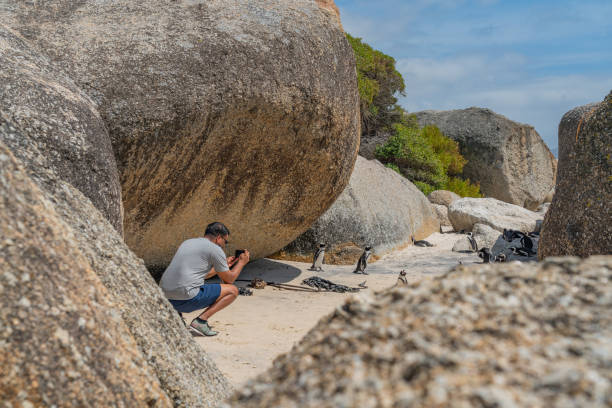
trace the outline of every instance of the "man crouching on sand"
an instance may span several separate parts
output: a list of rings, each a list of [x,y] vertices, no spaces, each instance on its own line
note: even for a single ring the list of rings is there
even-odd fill
[[[249,250],[242,253],[237,260],[233,255],[226,259],[224,249],[228,242],[229,231],[225,225],[219,222],[213,222],[207,226],[204,237],[186,240],[179,247],[170,264],[164,272],[160,281],[160,286],[174,308],[180,313],[188,313],[196,310],[205,309],[200,315],[191,322],[189,328],[199,335],[212,336],[218,334],[208,325],[208,320],[212,315],[226,307],[235,300],[239,292],[237,287],[233,284],[250,258]],[[211,278],[217,274],[223,283],[205,283],[205,279]],[[233,265],[231,270],[228,265]]]

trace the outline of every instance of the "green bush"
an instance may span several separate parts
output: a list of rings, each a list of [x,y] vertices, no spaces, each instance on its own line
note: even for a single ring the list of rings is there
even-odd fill
[[[415,181],[414,184],[420,189],[423,194],[427,195],[436,190],[437,190],[437,188],[429,184],[418,181]]]
[[[346,37],[353,49],[356,63],[362,127],[362,134],[373,134],[383,129],[387,129],[394,123],[399,121],[403,111],[397,104],[396,94],[404,95],[405,86],[402,76],[395,68],[395,59],[379,51],[374,49],[359,38],[353,37],[347,33]]]
[[[448,181],[444,187],[445,190],[453,191],[454,192],[462,197],[470,197],[481,198],[480,188],[478,183],[472,184],[469,179],[464,180],[456,177],[451,177]]]
[[[459,153],[458,144],[445,136],[436,126],[427,126],[423,128],[419,128],[413,125],[413,120],[409,115],[402,120],[403,124],[397,123],[393,125],[393,134],[384,145],[377,146],[375,152],[376,157],[388,167],[392,168],[410,180],[425,194],[438,189],[450,190],[464,197],[480,197],[479,185],[473,184],[468,180],[463,180],[456,176],[462,173],[463,167],[467,161]]]
[[[422,130],[414,127],[408,127],[396,123],[393,127],[394,133],[384,145],[377,146],[375,153],[376,157],[384,163],[391,163],[397,166],[402,174],[413,182],[418,181],[432,185],[439,185],[445,183],[447,179],[442,162],[439,159],[432,147],[422,135]]]
[[[391,169],[395,171],[396,172],[401,175],[401,172],[398,166],[392,163],[389,163],[385,164],[386,167]]]
[[[462,174],[463,168],[467,161],[459,152],[459,146],[457,142],[447,137],[435,126],[430,125],[424,127],[422,130],[422,135],[432,147],[439,159],[441,161],[446,173],[450,176],[458,175]]]

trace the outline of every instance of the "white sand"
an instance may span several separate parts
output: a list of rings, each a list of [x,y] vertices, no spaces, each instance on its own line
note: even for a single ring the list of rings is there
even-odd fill
[[[436,245],[430,248],[410,247],[385,255],[378,261],[368,266],[369,276],[352,274],[353,266],[342,266],[324,265],[324,272],[312,272],[307,270],[310,264],[294,262],[285,262],[264,259],[253,262],[246,267],[239,279],[259,277],[265,280],[300,285],[303,279],[315,275],[343,285],[354,286],[366,280],[368,289],[362,290],[360,294],[342,294],[327,292],[312,293],[277,289],[269,286],[261,290],[253,289],[253,296],[240,296],[234,303],[211,318],[210,323],[220,334],[214,337],[195,337],[196,341],[211,357],[233,385],[237,387],[250,378],[266,370],[277,355],[288,352],[320,319],[342,304],[348,296],[362,296],[394,285],[400,270],[405,269],[409,280],[426,279],[447,271],[457,265],[460,260],[465,264],[481,261],[476,255],[451,252],[452,246],[461,235],[436,233],[426,239]],[[197,316],[197,312],[185,316],[187,323]],[[240,286],[246,286],[247,282],[236,282]]]

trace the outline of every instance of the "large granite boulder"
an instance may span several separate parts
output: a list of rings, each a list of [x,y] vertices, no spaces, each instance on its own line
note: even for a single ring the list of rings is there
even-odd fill
[[[559,166],[557,182],[553,199],[543,223],[539,256],[570,255],[587,256],[593,254],[612,254],[612,101],[612,91],[603,102],[575,108],[564,115],[559,126]]]
[[[243,386],[227,403],[227,407],[447,407],[528,407],[576,406],[609,407],[612,393],[610,341],[612,334],[612,257],[593,257],[582,261],[575,258],[555,258],[541,263],[521,264],[517,263],[462,266],[442,276],[394,289],[371,298],[355,296],[318,323],[290,352],[278,358],[270,370]]]
[[[435,125],[446,135],[459,143],[461,153],[468,161],[463,170],[463,175],[472,181],[480,183],[481,192],[486,196],[534,210],[543,201],[554,185],[555,177],[556,159],[533,127],[512,121],[488,109],[473,107],[468,109],[445,111],[424,111],[415,113],[420,125]]]
[[[540,215],[522,207],[491,198],[463,198],[450,205],[448,212],[448,216],[456,231],[472,231],[474,225],[478,223],[486,225],[496,230],[511,229],[526,232],[530,232],[537,229],[537,221],[542,219]]]
[[[361,254],[361,250],[347,251],[347,246],[362,248],[372,245],[374,254],[380,254],[411,243],[410,237],[414,236],[417,241],[439,231],[439,222],[432,210],[430,204],[422,192],[407,179],[375,160],[371,161],[359,156],[347,187],[333,205],[314,223],[310,229],[281,251],[281,257],[292,257],[300,255],[312,256],[313,250],[322,242],[327,243],[326,263],[354,263]]]
[[[71,228],[67,226],[45,195],[31,180],[7,147],[0,141],[0,294],[0,393],[3,405],[24,407],[45,406],[77,407],[82,406],[130,406],[171,407],[172,404],[120,316],[117,306],[83,254],[76,247]]]
[[[42,55],[35,52],[19,35],[0,24],[0,113],[20,128],[29,129],[24,138],[6,138],[2,140],[30,170],[51,169],[58,175],[83,193],[121,234],[122,231],[122,215],[121,192],[118,173],[108,132],[94,104],[61,70]],[[33,156],[32,144],[43,154]]]
[[[193,406],[214,407],[218,401],[229,393],[230,385],[204,351],[193,341],[176,312],[165,298],[140,259],[131,252],[115,229],[80,191],[60,178],[53,168],[41,168],[28,164],[26,170],[65,225],[64,235],[72,248],[79,248],[79,255],[90,269],[95,273],[106,289],[116,311],[113,315],[115,320],[123,320],[153,374],[174,406],[189,407]],[[0,114],[0,141],[14,139],[31,140],[36,130],[26,127],[19,129],[8,124]],[[41,235],[47,234],[46,221],[36,222],[9,207],[8,216],[16,218],[17,225]],[[75,290],[71,308],[78,310],[93,301],[89,289]],[[64,269],[43,269],[50,283],[63,278]],[[43,156],[36,143],[31,143],[26,158]],[[20,269],[28,263],[12,257],[10,268]],[[19,305],[15,303],[4,305],[10,315],[16,312]],[[0,195],[6,201],[21,204],[18,197]],[[47,304],[43,299],[31,303],[33,309]],[[29,252],[17,246],[22,258],[26,259]],[[41,213],[48,212],[45,206],[36,208]],[[113,328],[101,326],[101,330],[113,332]],[[72,278],[78,281],[81,275],[77,274]],[[118,405],[146,405],[135,403]],[[66,371],[66,375],[70,376],[72,371]],[[14,326],[19,321],[11,320]],[[7,177],[13,177],[10,170]],[[94,404],[104,406],[113,404]],[[97,327],[98,321],[92,325]]]
[[[302,233],[329,207],[346,186],[356,158],[359,140],[359,111],[354,56],[329,2],[294,0],[255,1],[222,0],[173,2],[121,0],[110,2],[53,0],[45,2],[6,2],[0,10],[2,21],[16,30],[64,67],[70,76],[96,103],[110,134],[119,168],[125,214],[124,231],[127,244],[149,265],[166,265],[183,239],[201,235],[206,224],[214,220],[224,221],[232,232],[232,245],[249,248],[254,258],[273,253]]]

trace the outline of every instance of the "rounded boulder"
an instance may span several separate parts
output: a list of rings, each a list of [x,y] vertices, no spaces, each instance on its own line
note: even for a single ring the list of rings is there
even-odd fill
[[[197,1],[180,2],[119,0],[114,2],[53,0],[44,4],[18,2],[5,6],[0,13],[6,22],[63,65],[73,80],[95,100],[109,131],[119,168],[125,214],[124,231],[127,244],[150,266],[167,264],[183,239],[202,235],[208,222],[223,221],[232,233],[232,247],[249,249],[254,258],[274,253],[309,227],[333,202],[348,182],[357,153],[359,138],[359,109],[354,57],[330,1]]]
[[[461,153],[468,161],[463,170],[463,175],[472,181],[480,183],[480,189],[485,196],[493,198],[533,210],[544,201],[555,182],[556,160],[540,136],[532,126],[515,122],[488,109],[472,107],[467,109],[446,111],[424,111],[415,113],[420,125],[435,125],[447,136],[458,142]]]
[[[472,231],[475,224],[484,224],[498,231],[503,231],[503,229],[511,229],[526,232],[534,231],[537,227],[537,221],[541,219],[541,215],[522,207],[491,198],[463,198],[454,202],[448,209],[448,216],[456,231]]]
[[[425,238],[435,232],[439,232],[439,222],[424,194],[411,182],[391,169],[387,168],[376,160],[367,160],[359,155],[349,184],[332,206],[303,234],[281,251],[280,257],[293,258],[301,256],[311,256],[315,248],[322,242],[327,244],[326,263],[354,263],[362,252],[351,249],[372,246],[372,251],[378,255],[411,243],[410,237],[414,236],[416,240]]]

